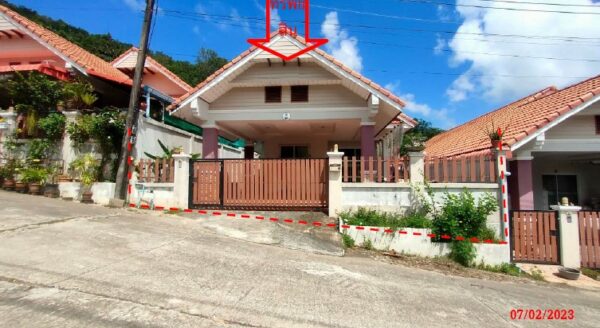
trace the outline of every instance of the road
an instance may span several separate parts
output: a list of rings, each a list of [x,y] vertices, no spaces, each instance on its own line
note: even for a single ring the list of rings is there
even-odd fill
[[[424,270],[385,263],[368,258],[324,255],[237,239],[207,228],[198,220],[166,214],[162,215],[82,204],[0,191],[0,327],[215,327],[371,327],[458,326],[462,327],[549,326],[596,327],[600,319],[600,293],[556,285],[518,282],[500,282],[450,276]],[[570,321],[510,321],[509,311],[514,308],[537,309],[575,309],[575,319]]]

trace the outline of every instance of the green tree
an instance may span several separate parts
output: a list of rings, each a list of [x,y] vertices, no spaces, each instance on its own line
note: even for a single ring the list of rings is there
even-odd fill
[[[433,127],[431,123],[422,119],[416,119],[418,125],[414,128],[405,133],[402,143],[400,153],[405,156],[408,152],[408,148],[416,143],[420,142],[424,142],[445,131],[439,128]]]

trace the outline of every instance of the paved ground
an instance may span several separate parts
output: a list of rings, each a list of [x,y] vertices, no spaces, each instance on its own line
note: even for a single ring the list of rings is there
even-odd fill
[[[548,326],[595,327],[600,321],[600,293],[555,285],[530,283],[498,282],[447,276],[437,273],[374,261],[368,258],[330,256],[241,240],[222,235],[218,229],[209,229],[199,221],[170,215],[159,216],[110,209],[0,191],[0,327],[110,327],[121,326],[144,327],[204,327],[223,326],[300,327],[312,326],[331,327],[483,326],[490,327],[519,326]],[[512,308],[575,309],[576,320],[564,322],[534,321],[510,321],[509,312]]]

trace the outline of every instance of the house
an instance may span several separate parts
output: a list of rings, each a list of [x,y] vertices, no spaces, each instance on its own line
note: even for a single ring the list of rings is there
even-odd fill
[[[562,89],[549,87],[477,118],[437,136],[427,142],[425,151],[427,156],[452,158],[479,153],[488,153],[492,151],[491,141],[486,132],[499,127],[503,130],[503,147],[508,153],[509,165],[508,190],[512,210],[549,210],[551,205],[555,205],[565,196],[569,201],[586,209],[600,209],[600,75]]]
[[[17,72],[24,72],[37,71],[62,80],[69,80],[75,77],[81,77],[92,84],[99,98],[96,105],[101,106],[111,105],[123,107],[127,105],[132,82],[129,76],[114,67],[109,63],[67,40],[55,33],[24,17],[4,6],[0,5],[0,76]],[[8,107],[7,104],[0,103],[0,107]]]
[[[397,96],[343,64],[322,50],[317,49],[304,54],[291,61],[284,61],[268,52],[252,47],[234,59],[183,96],[177,99],[171,107],[172,114],[202,127],[204,131],[203,156],[207,158],[216,158],[217,136],[224,136],[232,139],[241,138],[246,140],[248,158],[256,151],[263,158],[327,158],[326,154],[336,143],[347,155],[376,156],[376,142],[382,139],[392,121],[399,120],[409,129],[417,124],[414,120],[402,113],[404,103]],[[307,47],[304,38],[292,35],[289,30],[283,29],[274,33],[268,46],[284,54],[291,54]]]

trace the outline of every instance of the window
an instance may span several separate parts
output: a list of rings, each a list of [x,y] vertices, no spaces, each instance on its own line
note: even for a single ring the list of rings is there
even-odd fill
[[[595,126],[596,134],[599,135],[600,135],[600,115],[596,115],[595,118]]]
[[[282,99],[282,89],[279,85],[274,87],[265,87],[265,102],[268,103],[281,103]]]
[[[308,146],[289,145],[291,146],[281,146],[281,154],[280,158],[283,159],[305,159],[310,157],[309,155],[309,151]]]
[[[567,197],[571,203],[578,204],[577,179],[575,175],[542,175],[543,190],[547,194],[548,206],[556,205],[559,204],[562,197]]]
[[[361,154],[361,149],[359,148],[340,148],[339,151],[343,153],[344,153],[344,157],[348,157],[350,158],[355,157],[360,158]]]
[[[309,88],[306,84],[302,86],[292,86],[291,89],[291,102],[308,102],[309,98],[308,91],[309,93]]]

